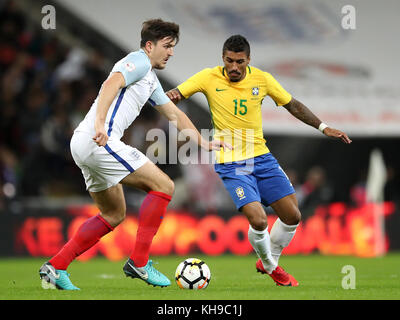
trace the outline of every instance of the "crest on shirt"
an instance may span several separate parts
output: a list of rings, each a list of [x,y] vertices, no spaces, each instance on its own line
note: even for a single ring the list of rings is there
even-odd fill
[[[245,198],[243,187],[240,186],[235,189],[236,193],[239,198],[239,200],[241,200]]]
[[[127,62],[125,65],[125,68],[130,72],[134,71],[136,69],[135,65],[131,62]]]
[[[132,156],[137,160],[141,159],[140,158],[140,155],[137,150],[133,150],[132,152]]]
[[[252,90],[252,95],[259,95],[259,88],[257,87],[253,87]]]

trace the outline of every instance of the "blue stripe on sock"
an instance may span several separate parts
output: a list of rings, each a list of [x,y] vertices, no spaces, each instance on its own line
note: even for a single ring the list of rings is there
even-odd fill
[[[126,90],[126,87],[124,87],[121,91],[114,108],[112,115],[110,119],[108,133],[107,131],[108,136],[110,136],[112,129],[113,124],[116,113],[117,112],[120,105],[122,101],[124,94]]]
[[[135,171],[127,162],[116,153],[106,144],[105,147],[106,150],[117,160],[128,169],[131,173]]]

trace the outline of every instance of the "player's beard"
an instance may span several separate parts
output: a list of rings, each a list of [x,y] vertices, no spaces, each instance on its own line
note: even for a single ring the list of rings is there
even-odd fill
[[[242,77],[241,78],[241,74],[237,74],[237,78],[236,79],[236,75],[235,73],[235,78],[232,78],[229,73],[228,75],[231,82],[238,82],[240,81]]]

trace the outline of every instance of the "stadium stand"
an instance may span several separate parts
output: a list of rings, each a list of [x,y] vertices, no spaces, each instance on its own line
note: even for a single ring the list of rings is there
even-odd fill
[[[31,14],[29,5],[38,7],[45,2],[13,1],[0,1],[0,79],[1,83],[0,102],[0,210],[14,200],[22,197],[67,198],[73,196],[87,197],[79,170],[72,161],[69,150],[69,141],[74,128],[89,108],[113,63],[125,54],[123,49],[64,9],[59,7],[57,32],[42,32],[40,21]],[[367,168],[368,155],[372,145],[380,146],[392,164],[389,196],[396,199],[398,193],[398,154],[389,151],[394,139],[381,140],[377,139],[364,140],[350,151],[344,151],[341,146],[326,141],[322,144],[320,138],[315,138],[269,135],[268,145],[272,151],[279,153],[283,168],[296,172],[300,185],[305,182],[308,170],[315,166],[322,166],[326,172],[326,183],[335,190],[328,201],[350,201],[350,189],[356,184],[360,171]],[[215,181],[215,191],[201,198],[198,191],[201,186],[201,178],[209,174],[206,168],[182,167],[178,165],[160,165],[176,182],[178,188],[177,205],[204,210],[210,209],[206,204],[231,210],[232,206],[226,194],[219,194],[218,180]],[[158,127],[166,129],[166,123],[150,108],[144,108],[144,111],[124,138],[143,151],[147,146],[139,137],[150,128]],[[183,108],[200,128],[210,128],[210,122],[207,112],[192,103],[186,103]],[[355,153],[363,155],[364,163],[348,163],[345,168],[336,166],[334,162],[344,156],[350,156]],[[127,197],[128,204],[134,205],[141,196],[131,190]],[[184,176],[199,177],[193,184],[199,187],[188,186]],[[167,90],[174,86],[161,77],[162,85]],[[316,154],[328,155],[329,160],[316,156]],[[292,156],[301,152],[301,160]]]

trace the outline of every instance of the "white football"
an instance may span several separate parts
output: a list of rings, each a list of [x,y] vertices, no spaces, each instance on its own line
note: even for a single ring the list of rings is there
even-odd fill
[[[195,258],[188,258],[180,263],[177,268],[175,274],[175,279],[178,286],[183,289],[192,289],[196,290],[201,289],[205,289],[208,285],[210,281],[211,277],[211,273],[209,267],[202,260]]]

